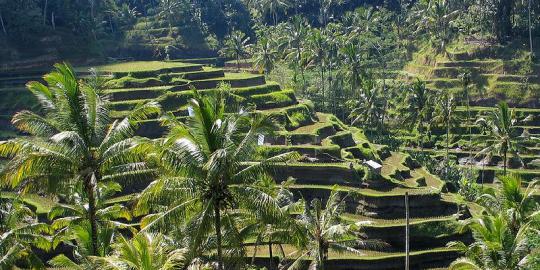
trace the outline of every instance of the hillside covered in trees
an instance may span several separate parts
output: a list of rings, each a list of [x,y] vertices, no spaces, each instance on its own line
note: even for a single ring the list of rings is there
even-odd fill
[[[533,270],[540,266],[540,0],[33,0],[0,0],[0,269],[78,269],[295,270],[374,269]]]

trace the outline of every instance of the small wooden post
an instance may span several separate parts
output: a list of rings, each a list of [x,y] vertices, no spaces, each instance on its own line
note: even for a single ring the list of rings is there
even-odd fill
[[[409,240],[410,242],[409,235],[409,203],[408,192],[406,192],[405,195],[405,201],[406,221],[406,237],[405,250],[406,254],[405,261],[405,270],[409,270]]]

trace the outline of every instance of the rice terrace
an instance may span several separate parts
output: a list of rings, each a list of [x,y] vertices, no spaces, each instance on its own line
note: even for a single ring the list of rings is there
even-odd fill
[[[388,270],[393,269],[418,270],[540,270],[540,0],[147,0],[0,0],[0,270],[25,269],[177,270]]]

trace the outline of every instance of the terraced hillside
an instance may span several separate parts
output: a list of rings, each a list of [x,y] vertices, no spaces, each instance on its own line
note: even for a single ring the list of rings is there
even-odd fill
[[[457,98],[457,105],[455,117],[460,125],[451,127],[450,148],[449,152],[462,167],[470,168],[469,163],[473,163],[473,169],[480,172],[478,182],[493,182],[496,177],[502,170],[502,157],[496,156],[487,163],[482,161],[483,156],[474,157],[481,149],[480,143],[487,138],[486,131],[482,131],[474,122],[478,117],[486,115],[501,100],[507,101],[515,111],[518,121],[516,133],[527,132],[535,137],[540,135],[540,70],[540,63],[528,61],[528,55],[514,52],[509,53],[505,48],[465,46],[461,47],[451,48],[446,56],[437,55],[424,51],[419,52],[400,74],[402,80],[410,81],[420,79],[426,81],[428,89],[448,91],[454,93]],[[520,153],[521,161],[514,157],[510,158],[509,167],[509,172],[520,174],[526,179],[531,179],[540,176],[540,152],[538,143],[529,143],[526,149]],[[400,136],[409,151],[422,151],[441,156],[445,153],[446,143],[445,127],[440,126],[433,129],[430,142],[419,148],[416,137]],[[470,86],[471,104],[470,113],[466,109],[463,94],[463,81],[461,76],[466,73],[470,74]],[[469,141],[473,141],[473,148],[469,149]]]
[[[194,29],[184,29],[176,26],[170,27],[168,21],[163,19],[158,16],[146,16],[138,19],[138,22],[134,25],[132,29],[125,32],[124,42],[121,46],[120,52],[124,55],[126,55],[140,59],[165,59],[168,53],[171,58],[185,57],[194,56],[198,57],[205,56],[215,56],[214,50],[208,47],[208,43],[198,30]],[[205,59],[191,59],[200,62],[215,63],[215,58]]]
[[[312,104],[306,100],[298,100],[293,91],[281,88],[277,83],[267,82],[263,76],[245,73],[226,73],[219,69],[201,65],[176,62],[132,62],[96,67],[102,72],[113,77],[106,83],[107,91],[113,99],[114,117],[120,117],[140,103],[151,100],[157,100],[166,111],[172,113],[181,119],[188,116],[187,100],[191,97],[190,87],[205,92],[213,91],[222,82],[230,83],[235,101],[245,106],[255,107],[257,113],[274,114],[279,119],[281,128],[274,136],[265,138],[264,144],[259,151],[261,156],[285,152],[293,150],[303,155],[297,162],[287,164],[275,172],[276,181],[295,180],[292,187],[297,196],[309,200],[316,197],[327,199],[334,184],[343,194],[347,193],[347,214],[341,218],[349,222],[370,221],[360,233],[364,237],[383,240],[390,245],[380,250],[365,250],[366,256],[331,254],[330,269],[400,269],[404,263],[404,241],[405,223],[404,198],[407,191],[410,195],[411,217],[411,265],[414,270],[446,266],[459,255],[455,250],[444,248],[447,242],[458,239],[467,240],[469,236],[458,234],[457,220],[468,216],[468,211],[461,211],[451,195],[442,193],[444,183],[420,166],[406,154],[388,151],[388,147],[371,144],[359,129],[348,127],[331,115],[316,112]],[[164,131],[156,119],[143,123],[139,135],[156,138]],[[381,173],[372,172],[362,162],[366,160],[373,160],[383,164]],[[268,255],[258,250],[257,257],[260,264],[268,264]],[[284,256],[291,256],[292,247],[286,247]]]
[[[512,105],[518,107],[538,107],[540,96],[540,63],[527,61],[527,56],[508,56],[491,48],[473,48],[467,47],[467,49],[450,49],[447,56],[434,56],[430,53],[422,52],[417,53],[401,74],[401,78],[410,81],[418,78],[426,81],[431,89],[442,89],[457,93],[461,92],[463,88],[460,75],[466,72],[471,74],[473,87],[472,96],[472,104],[479,106],[492,106],[501,100],[506,100]]]
[[[476,118],[485,115],[490,111],[496,109],[492,107],[470,107],[470,113],[471,119],[468,126],[466,121],[468,113],[466,107],[460,106],[456,110],[456,117],[463,120],[462,125],[452,127],[450,136],[449,151],[452,158],[458,162],[462,168],[467,169],[471,167],[478,172],[478,182],[485,183],[491,183],[495,180],[496,176],[502,174],[503,168],[503,161],[502,157],[498,155],[494,155],[490,161],[484,160],[484,156],[478,154],[482,147],[481,142],[489,140],[489,136],[477,126],[472,125]],[[508,172],[511,173],[521,175],[525,180],[529,180],[540,177],[540,143],[531,140],[520,153],[519,158],[509,155]],[[419,148],[416,141],[417,137],[401,137],[406,145],[405,150],[418,152],[419,151],[430,153],[433,155],[443,156],[446,152],[446,137],[444,128],[433,129],[432,137],[429,144],[424,144],[423,148]],[[532,108],[514,108],[518,122],[514,132],[518,134],[528,133],[534,137],[540,137],[540,109]],[[469,150],[469,145],[472,141],[472,148]],[[469,126],[471,134],[469,135]]]

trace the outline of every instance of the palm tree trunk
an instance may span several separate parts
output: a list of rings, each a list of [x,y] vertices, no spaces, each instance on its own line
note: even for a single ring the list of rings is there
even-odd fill
[[[257,240],[256,240],[253,254],[251,262],[251,265],[254,265],[255,264],[255,260],[257,252],[258,246],[260,243],[260,236],[257,236]]]
[[[529,57],[532,57],[533,51],[533,46],[532,33],[531,16],[531,4],[532,0],[528,0],[528,20],[529,40],[530,50],[531,56]]]
[[[273,268],[273,256],[272,241],[270,237],[268,244],[269,252],[269,270],[272,270]]]
[[[216,234],[217,254],[217,256],[218,270],[223,270],[223,266],[222,247],[221,224],[221,220],[219,203],[218,199],[214,204],[214,218]]]
[[[98,244],[97,219],[96,221],[96,203],[94,190],[95,188],[92,179],[92,175],[88,175],[85,180],[85,189],[88,197],[89,209],[89,221],[91,229],[91,245],[92,249],[90,253],[95,256],[97,256],[98,252],[97,248]]]
[[[4,23],[3,17],[1,11],[0,12],[0,24],[1,24],[4,35],[7,35],[7,31]]]
[[[503,164],[503,173],[506,177],[507,171],[507,150],[504,151]]]
[[[241,71],[240,70],[240,58],[239,54],[236,54],[237,69],[237,72]]]
[[[325,268],[325,258],[324,251],[322,247],[322,243],[319,243],[319,256],[320,260],[319,265],[319,270],[324,270]]]
[[[48,0],[45,0],[44,4],[43,13],[43,25],[47,24],[46,23],[47,14]]]

